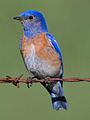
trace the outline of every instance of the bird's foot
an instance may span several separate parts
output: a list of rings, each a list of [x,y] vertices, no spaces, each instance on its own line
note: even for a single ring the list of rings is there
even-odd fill
[[[32,85],[32,79],[34,78],[29,77],[28,76],[27,81],[26,83],[28,88],[30,88]]]
[[[50,77],[46,77],[44,83],[45,81],[46,86],[48,86]]]

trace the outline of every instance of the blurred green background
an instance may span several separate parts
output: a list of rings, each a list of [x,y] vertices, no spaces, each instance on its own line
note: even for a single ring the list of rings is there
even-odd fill
[[[90,0],[45,0],[47,1],[41,0],[38,1],[34,0],[0,0],[0,77],[5,77],[5,75],[18,76],[23,73],[25,77],[29,75],[28,74],[24,66],[19,50],[19,41],[22,35],[22,28],[20,24],[12,19],[13,17],[18,15],[20,13],[29,9],[35,9],[40,11],[45,14],[46,19],[48,24],[50,33],[54,35],[58,42],[61,48],[63,56],[64,65],[65,73],[64,77],[90,77]],[[63,110],[57,112],[52,109],[51,103],[49,95],[46,91],[40,84],[34,85],[29,90],[25,85],[21,85],[20,90],[15,87],[11,85],[0,85],[0,120],[86,120],[90,120],[90,83],[82,82],[79,83],[64,83],[64,90],[65,94],[67,97],[69,105],[69,109],[67,111]]]

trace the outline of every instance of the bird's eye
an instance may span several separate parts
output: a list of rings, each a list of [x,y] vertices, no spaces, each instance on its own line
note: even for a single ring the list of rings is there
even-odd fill
[[[29,19],[32,20],[33,20],[33,16],[29,16]]]

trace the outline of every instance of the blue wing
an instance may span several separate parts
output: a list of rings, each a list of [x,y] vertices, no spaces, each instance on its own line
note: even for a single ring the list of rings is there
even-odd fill
[[[63,64],[61,51],[59,46],[57,42],[53,36],[49,33],[46,33],[46,36],[50,42],[52,46],[55,50],[59,56],[60,60],[61,60],[61,64],[60,77],[61,79],[63,77],[64,71]],[[63,84],[63,82],[60,83]]]
[[[46,33],[46,36],[50,42],[52,46],[58,54],[61,61],[62,61],[62,56],[60,48],[57,42],[53,36],[49,33]]]

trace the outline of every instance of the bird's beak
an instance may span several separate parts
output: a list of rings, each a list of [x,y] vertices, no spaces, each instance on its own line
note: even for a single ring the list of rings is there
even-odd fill
[[[19,16],[15,17],[12,18],[16,20],[20,20],[23,19]]]

